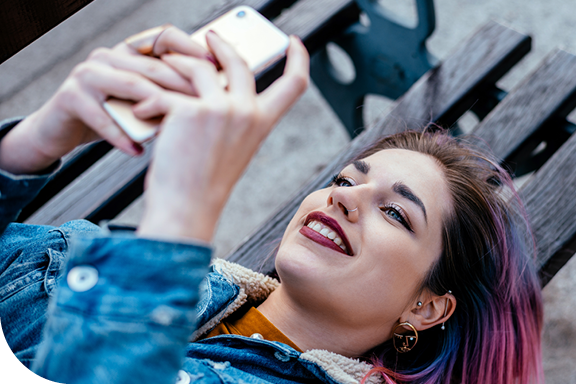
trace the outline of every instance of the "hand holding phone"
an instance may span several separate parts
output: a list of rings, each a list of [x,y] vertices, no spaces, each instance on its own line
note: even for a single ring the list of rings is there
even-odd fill
[[[256,75],[283,57],[289,44],[289,37],[255,10],[247,6],[240,6],[230,11],[191,34],[191,39],[200,45],[208,49],[206,42],[206,35],[207,31],[213,31],[223,40],[232,46],[238,54],[246,63],[251,72]],[[103,103],[104,108],[108,113],[130,138],[136,142],[141,143],[150,139],[156,135],[161,121],[161,117],[149,120],[142,120],[135,117],[131,108],[134,102],[112,98]],[[224,73],[220,74],[222,86],[226,88],[227,82]]]

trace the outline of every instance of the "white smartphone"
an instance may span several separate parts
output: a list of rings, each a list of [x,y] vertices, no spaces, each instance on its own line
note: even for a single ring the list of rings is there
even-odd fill
[[[215,32],[225,41],[234,47],[239,55],[245,60],[250,70],[256,75],[280,59],[284,56],[289,44],[288,36],[255,10],[247,6],[239,6],[202,27],[191,35],[191,39],[202,46],[208,48],[206,42],[206,33],[211,30]],[[144,121],[136,118],[132,112],[131,107],[134,103],[132,101],[110,98],[102,105],[107,112],[132,140],[141,143],[150,139],[155,136],[162,118],[157,118]],[[221,76],[223,88],[227,85],[227,80],[222,72]]]

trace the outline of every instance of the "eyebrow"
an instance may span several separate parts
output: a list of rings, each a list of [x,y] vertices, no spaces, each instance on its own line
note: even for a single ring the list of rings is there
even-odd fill
[[[424,216],[426,224],[427,224],[427,216],[426,209],[423,203],[414,193],[409,187],[404,184],[400,182],[396,182],[393,186],[393,191],[405,198],[415,203],[422,209]]]
[[[370,169],[370,165],[366,162],[361,160],[357,160],[352,163],[358,171],[366,175],[369,171]]]

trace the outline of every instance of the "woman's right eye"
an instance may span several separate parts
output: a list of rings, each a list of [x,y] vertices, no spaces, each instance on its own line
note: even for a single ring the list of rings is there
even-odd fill
[[[338,174],[334,176],[333,175],[332,181],[329,186],[346,187],[354,186],[355,184],[353,179],[346,177],[345,178],[342,174]]]

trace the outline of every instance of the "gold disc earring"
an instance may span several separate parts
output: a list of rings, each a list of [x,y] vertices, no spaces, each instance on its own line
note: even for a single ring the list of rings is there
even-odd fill
[[[414,348],[418,340],[418,333],[414,326],[408,322],[404,322],[397,325],[393,330],[393,344],[396,350],[400,353],[404,353],[408,352]],[[397,328],[404,326],[409,326],[414,333],[414,335],[407,335],[396,333]]]

